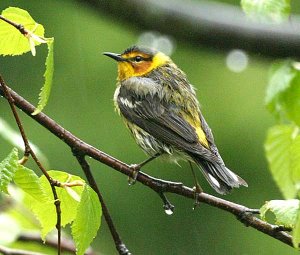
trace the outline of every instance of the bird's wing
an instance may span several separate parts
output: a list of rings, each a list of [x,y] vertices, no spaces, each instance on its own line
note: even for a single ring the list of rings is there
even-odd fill
[[[148,95],[141,100],[138,99],[132,100],[132,98],[125,98],[120,95],[117,99],[121,114],[127,119],[147,132],[157,139],[167,144],[174,146],[180,150],[201,156],[205,160],[218,162],[220,160],[218,156],[202,145],[199,141],[195,128],[190,125],[188,121],[178,114],[172,109],[172,105],[163,104],[157,95]]]
[[[206,134],[206,138],[209,144],[210,150],[212,152],[223,162],[223,160],[220,155],[218,150],[215,144],[213,135],[211,130],[202,114],[199,114],[200,122],[201,120],[201,125],[205,134]]]

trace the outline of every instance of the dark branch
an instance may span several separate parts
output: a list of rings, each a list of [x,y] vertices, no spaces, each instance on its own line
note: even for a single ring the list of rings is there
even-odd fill
[[[122,241],[115,227],[107,207],[105,203],[102,195],[94,178],[90,169],[90,167],[86,160],[85,161],[84,155],[77,151],[73,151],[73,153],[80,165],[90,185],[97,194],[99,199],[102,206],[102,211],[105,219],[107,223],[112,236],[115,244],[116,248],[120,255],[131,255],[131,254],[124,243]]]
[[[18,24],[8,19],[7,19],[1,15],[0,14],[0,19],[16,28],[18,31],[19,29],[19,32],[25,36],[29,35],[28,34],[28,30],[26,30],[22,24]]]
[[[14,100],[15,105],[32,118],[60,139],[71,147],[72,151],[80,152],[83,155],[89,156],[102,163],[128,176],[133,176],[133,170],[126,164],[99,150],[81,140],[58,124],[44,113],[40,113],[36,115],[30,115],[35,109],[35,107],[11,89],[9,91]],[[278,231],[278,226],[272,225],[259,219],[253,215],[253,210],[244,206],[222,199],[213,196],[202,192],[198,197],[199,202],[205,203],[231,213],[247,226],[250,226],[290,246],[293,246],[292,237],[284,231]],[[140,171],[136,180],[149,187],[157,192],[167,192],[174,193],[187,198],[195,199],[195,193],[193,189],[177,183],[172,183],[154,178]],[[5,96],[1,87],[0,88],[0,95]]]
[[[46,239],[45,243],[41,238],[39,233],[35,233],[27,232],[26,233],[22,233],[18,238],[19,241],[30,242],[34,242],[42,244],[45,244],[50,247],[57,248],[58,246],[57,238],[46,238]],[[63,237],[61,241],[61,245],[62,251],[66,251],[75,253],[76,252],[76,248],[72,240]],[[96,254],[90,247],[85,253],[85,255],[96,255]]]
[[[231,5],[209,1],[165,0],[104,0],[100,1],[96,0],[77,0],[88,4],[94,9],[111,16],[123,23],[129,24],[131,30],[133,26],[138,30],[154,30],[172,36],[176,39],[193,44],[197,46],[202,45],[215,49],[228,50],[228,49],[237,48],[255,53],[273,57],[300,57],[300,17],[292,17],[289,22],[278,25],[256,23],[252,22],[245,16],[240,7],[236,7]]]
[[[24,158],[26,158],[26,160],[22,160],[23,164],[25,162],[30,154],[36,164],[45,176],[49,183],[51,187],[54,200],[55,210],[56,208],[57,221],[56,225],[58,236],[58,244],[57,249],[58,253],[56,254],[60,255],[61,253],[61,214],[60,201],[57,194],[55,186],[59,183],[51,178],[46,170],[40,162],[31,147],[28,140],[24,129],[18,114],[15,107],[14,100],[11,94],[10,93],[11,90],[7,87],[4,81],[0,75],[0,87],[9,104],[22,137],[23,141],[25,145],[25,149]]]

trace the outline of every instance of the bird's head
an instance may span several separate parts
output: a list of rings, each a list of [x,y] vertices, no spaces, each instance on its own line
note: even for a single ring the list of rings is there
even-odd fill
[[[112,58],[118,62],[118,80],[121,81],[136,76],[142,76],[163,65],[171,61],[171,59],[167,56],[161,52],[151,49],[147,48],[143,48],[136,46],[132,46],[124,51],[123,53],[119,54],[107,52],[103,53],[105,55]]]

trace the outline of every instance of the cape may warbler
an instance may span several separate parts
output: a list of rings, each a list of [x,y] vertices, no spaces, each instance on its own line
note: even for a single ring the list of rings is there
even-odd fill
[[[184,159],[190,162],[194,162],[201,170],[206,179],[213,188],[219,193],[224,194],[228,193],[231,189],[239,187],[240,185],[247,186],[245,181],[226,167],[216,147],[212,133],[201,112],[193,87],[189,82],[184,72],[175,65],[170,58],[161,52],[151,49],[134,46],[127,49],[121,54],[110,53],[106,52],[105,55],[110,57],[118,62],[118,69],[117,88],[114,95],[114,100],[116,108],[138,144],[151,158],[137,166],[140,166],[161,155],[167,155],[173,160]],[[196,190],[201,191],[200,185]]]

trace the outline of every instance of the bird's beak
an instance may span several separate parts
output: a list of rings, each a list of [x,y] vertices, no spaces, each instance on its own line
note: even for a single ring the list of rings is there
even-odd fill
[[[103,55],[105,55],[119,62],[121,61],[125,61],[127,60],[123,58],[122,59],[121,54],[112,53],[108,52],[104,52]]]

